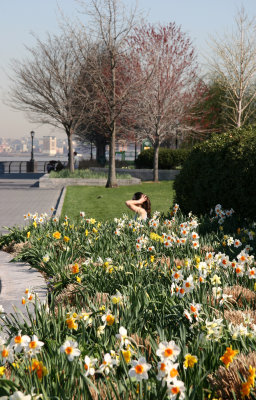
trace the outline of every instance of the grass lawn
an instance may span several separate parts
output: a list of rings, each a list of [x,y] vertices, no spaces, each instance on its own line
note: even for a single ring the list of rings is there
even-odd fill
[[[125,201],[132,198],[133,194],[138,191],[140,191],[148,195],[151,201],[152,213],[156,210],[162,212],[167,212],[173,203],[174,194],[173,185],[173,181],[162,181],[158,183],[146,182],[139,185],[122,186],[117,188],[110,188],[91,186],[71,186],[67,188],[66,194],[62,211],[62,216],[66,215],[72,219],[76,219],[79,215],[80,211],[84,211],[87,217],[92,217],[99,221],[103,221],[121,217],[123,213],[133,216],[134,214],[125,206]]]

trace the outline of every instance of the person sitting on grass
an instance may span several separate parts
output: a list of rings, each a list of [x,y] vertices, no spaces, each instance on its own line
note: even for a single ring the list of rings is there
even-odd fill
[[[147,195],[146,195],[141,192],[137,192],[133,195],[132,200],[128,200],[125,202],[126,206],[136,213],[135,219],[136,219],[138,215],[142,220],[146,221],[147,219],[151,217],[151,204],[150,200]]]

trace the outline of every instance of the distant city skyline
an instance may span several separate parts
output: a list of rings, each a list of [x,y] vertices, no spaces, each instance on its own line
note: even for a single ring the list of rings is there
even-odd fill
[[[13,58],[24,59],[27,53],[24,46],[33,47],[34,42],[31,32],[43,40],[47,32],[56,34],[60,30],[59,25],[61,19],[58,7],[72,20],[78,15],[82,20],[82,15],[77,13],[79,6],[75,0],[15,0],[7,1],[1,0],[0,5],[0,49],[1,53],[0,70],[0,115],[1,119],[0,132],[0,137],[19,138],[23,136],[30,136],[30,131],[34,130],[37,137],[41,138],[46,135],[52,135],[58,138],[66,138],[65,132],[47,125],[40,125],[29,122],[24,113],[11,110],[4,102],[9,88],[10,82],[7,76],[9,69],[10,63]],[[256,15],[256,0],[178,0],[138,0],[138,9],[145,11],[145,20],[154,23],[176,22],[191,38],[199,55],[199,61],[207,49],[206,40],[211,35],[221,34],[226,31],[231,32],[235,15],[242,5],[250,17]],[[125,0],[127,6],[135,4],[135,0]]]

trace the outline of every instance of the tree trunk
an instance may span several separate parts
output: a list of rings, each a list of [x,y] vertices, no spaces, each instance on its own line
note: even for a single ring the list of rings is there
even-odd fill
[[[114,120],[113,126],[113,130],[111,136],[109,147],[109,165],[108,178],[106,186],[108,188],[117,187],[116,173],[115,166],[115,157],[116,131],[116,124]]]
[[[106,161],[106,154],[105,156],[106,148],[106,140],[104,139],[100,139],[102,140],[97,140],[95,141],[96,147],[96,159],[99,164],[103,166],[105,165]]]
[[[73,150],[72,133],[70,131],[66,131],[68,138],[68,147],[69,151],[68,156],[68,166],[69,170],[71,173],[74,172],[74,157]]]
[[[238,103],[237,118],[237,128],[240,128],[241,127],[241,123],[242,109],[242,102],[240,98]]]
[[[159,155],[159,151],[160,145],[158,137],[154,144],[154,162],[153,169],[154,167],[153,174],[153,180],[154,182],[158,182],[158,171]]]

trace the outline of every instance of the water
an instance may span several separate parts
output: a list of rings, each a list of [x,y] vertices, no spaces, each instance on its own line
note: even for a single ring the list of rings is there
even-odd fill
[[[0,162],[9,162],[14,161],[12,162],[19,161],[30,161],[31,157],[31,155],[29,154],[23,155],[25,154],[6,155],[6,156],[0,153]],[[61,155],[51,156],[39,154],[35,154],[34,156],[34,160],[37,161],[47,161],[54,160],[59,161],[57,160],[64,161],[68,161],[68,159],[67,155]]]

